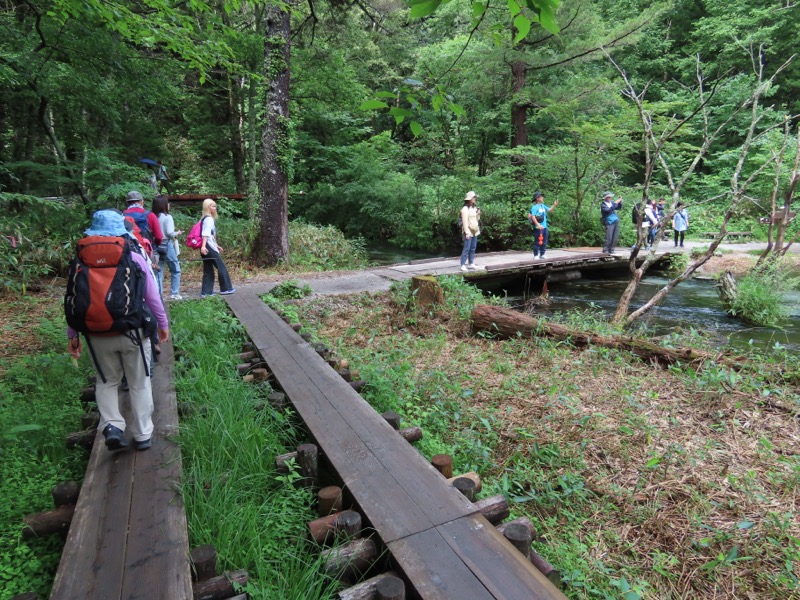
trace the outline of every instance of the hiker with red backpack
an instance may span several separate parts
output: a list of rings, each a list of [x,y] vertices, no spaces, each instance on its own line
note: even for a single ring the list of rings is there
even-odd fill
[[[156,329],[161,343],[169,339],[169,326],[156,283],[143,256],[132,250],[123,216],[115,210],[100,210],[94,214],[91,227],[85,231],[86,237],[78,242],[76,256],[70,264],[64,304],[67,323],[68,351],[77,360],[82,352],[80,334],[84,335],[97,375],[95,395],[100,415],[100,426],[108,450],[127,448],[126,422],[120,411],[118,393],[122,379],[126,376],[130,394],[131,416],[129,424],[137,450],[146,450],[152,446],[153,424],[152,420],[153,404],[149,359],[151,348],[149,336]]]
[[[125,216],[129,216],[133,218],[143,237],[147,238],[150,242],[153,248],[157,248],[161,243],[164,237],[157,215],[144,208],[144,199],[141,193],[135,190],[128,192],[126,199],[127,207],[123,214]]]

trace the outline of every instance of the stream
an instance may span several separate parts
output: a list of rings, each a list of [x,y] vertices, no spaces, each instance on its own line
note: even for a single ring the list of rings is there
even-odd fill
[[[728,345],[740,351],[753,346],[761,350],[767,350],[778,345],[800,351],[800,291],[795,290],[783,296],[788,315],[779,328],[750,326],[737,319],[727,316],[718,297],[714,280],[692,279],[677,286],[660,305],[639,320],[658,336],[678,330],[697,329],[712,333],[720,346]],[[567,282],[549,284],[550,305],[538,312],[545,314],[555,314],[568,310],[598,310],[607,316],[611,316],[627,283],[627,276],[590,278],[588,273],[586,278]],[[423,251],[411,251],[385,244],[369,248],[371,262],[375,264],[390,264],[442,255]],[[643,280],[631,305],[632,310],[638,308],[668,281],[654,273]],[[520,307],[524,304],[523,295],[524,280],[520,280],[518,289],[505,289],[505,295],[513,307]]]

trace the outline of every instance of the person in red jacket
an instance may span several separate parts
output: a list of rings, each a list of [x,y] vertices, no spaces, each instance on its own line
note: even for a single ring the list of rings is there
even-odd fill
[[[157,217],[158,216],[143,207],[144,200],[142,194],[137,191],[130,191],[126,197],[127,208],[123,213],[124,216],[129,216],[133,218],[140,230],[143,236],[148,238],[154,248],[158,247],[162,242],[164,237]]]

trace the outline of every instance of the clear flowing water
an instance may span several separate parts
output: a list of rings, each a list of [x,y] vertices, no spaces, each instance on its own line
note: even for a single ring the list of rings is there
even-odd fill
[[[784,302],[788,315],[780,328],[754,327],[726,315],[718,296],[714,281],[694,279],[682,283],[670,292],[663,303],[640,320],[659,335],[682,329],[694,328],[715,334],[721,345],[728,344],[741,351],[753,345],[764,351],[778,344],[800,350],[800,292],[795,291],[785,295]],[[588,277],[574,281],[549,284],[550,303],[544,313],[551,314],[575,309],[584,310],[595,307],[607,315],[612,315],[627,284],[628,278],[624,275],[601,279]],[[368,247],[370,262],[377,265],[392,264],[446,255],[422,251],[411,251],[387,244]],[[666,283],[667,279],[653,275],[643,280],[631,305],[632,309],[638,308]],[[512,305],[522,306],[524,281],[520,278],[517,289],[509,289],[508,298]]]
[[[658,334],[672,332],[679,328],[685,330],[692,328],[710,332],[716,336],[721,344],[728,344],[739,349],[744,349],[752,345],[764,351],[778,344],[800,350],[800,292],[794,291],[785,296],[784,305],[789,314],[780,328],[757,327],[749,326],[738,319],[727,316],[719,299],[714,281],[694,279],[682,283],[671,291],[665,300],[642,318],[642,322]],[[565,310],[595,308],[610,316],[616,308],[619,299],[627,284],[627,278],[623,276],[604,279],[583,279],[567,282],[549,284],[550,303],[544,313],[557,313]],[[638,290],[631,305],[632,310],[642,306],[652,295],[666,284],[668,279],[657,276],[645,277]],[[509,296],[509,301],[521,303],[521,296]]]

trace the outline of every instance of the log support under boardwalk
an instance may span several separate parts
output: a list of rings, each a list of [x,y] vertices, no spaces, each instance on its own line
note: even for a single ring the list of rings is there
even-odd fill
[[[240,589],[247,585],[249,578],[246,570],[236,570],[238,571],[226,572],[221,575],[202,581],[195,583],[193,590],[193,600],[226,600],[236,595]]]

